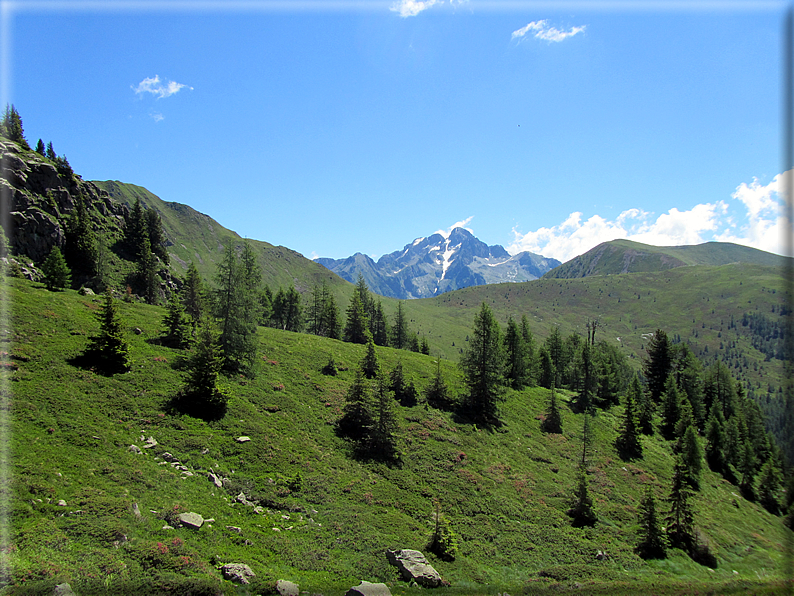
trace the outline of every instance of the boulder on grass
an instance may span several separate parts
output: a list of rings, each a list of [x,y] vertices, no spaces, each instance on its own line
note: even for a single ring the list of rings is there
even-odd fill
[[[255,575],[248,565],[240,563],[230,563],[223,566],[221,569],[224,579],[237,583],[244,584],[250,584],[249,578],[255,577]]]
[[[203,517],[199,514],[192,512],[182,513],[179,516],[180,523],[184,526],[195,529],[199,529],[203,525],[204,521]]]
[[[345,596],[391,596],[391,593],[385,583],[372,583],[362,580],[360,585],[350,588],[345,594]]]
[[[280,596],[299,596],[299,586],[292,582],[287,580],[279,579],[276,584],[276,589],[279,595]]]
[[[424,555],[420,551],[407,549],[397,551],[387,550],[386,553],[389,563],[397,567],[405,581],[414,581],[422,587],[437,587],[442,585],[442,579],[440,575],[428,562]]]

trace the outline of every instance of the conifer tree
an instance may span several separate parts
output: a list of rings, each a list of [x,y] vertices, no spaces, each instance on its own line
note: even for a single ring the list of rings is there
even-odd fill
[[[693,424],[688,424],[682,436],[680,437],[677,449],[680,455],[684,476],[684,481],[694,490],[698,491],[704,453],[697,433]]]
[[[542,430],[548,433],[557,434],[562,434],[562,419],[561,414],[557,400],[555,388],[553,383],[550,389],[550,395],[549,404],[547,409],[545,418],[542,424]]]
[[[365,435],[365,430],[371,427],[373,420],[373,408],[370,395],[362,368],[356,368],[354,379],[346,392],[342,418],[337,423],[337,430],[340,435],[354,439],[362,439]]]
[[[649,436],[653,435],[653,419],[655,407],[648,393],[643,390],[640,384],[638,376],[635,374],[630,383],[628,390],[637,405],[638,412],[637,417],[639,431],[644,435]]]
[[[326,290],[326,294],[320,318],[322,331],[325,336],[332,339],[340,339],[341,335],[341,323],[339,317],[339,311],[332,293],[326,289],[324,284],[324,290]]]
[[[685,394],[692,408],[692,412],[696,427],[703,429],[707,413],[704,407],[702,365],[692,351],[688,344],[682,343],[679,347],[675,364],[675,375],[680,388]]]
[[[660,429],[661,433],[666,439],[671,440],[675,437],[675,428],[681,413],[681,397],[673,375],[668,375],[661,398],[662,400],[661,409],[662,421]]]
[[[417,404],[417,393],[415,388],[412,383],[406,383],[404,375],[402,361],[398,359],[398,363],[390,373],[389,378],[389,388],[393,393],[396,400],[404,407],[411,407]]]
[[[520,331],[524,345],[526,364],[526,381],[528,385],[536,385],[538,373],[537,371],[536,350],[535,340],[529,327],[529,323],[526,315],[522,315]]]
[[[125,220],[124,241],[134,260],[138,260],[144,253],[144,239],[148,239],[148,231],[146,225],[143,206],[137,198]]]
[[[740,488],[744,497],[749,500],[755,500],[754,480],[755,480],[757,461],[751,442],[747,439],[742,446],[741,457],[738,468],[740,476]]]
[[[131,367],[131,361],[129,344],[124,337],[123,326],[112,292],[109,287],[104,294],[104,301],[97,315],[100,325],[100,333],[92,339],[87,352],[97,364],[98,368],[107,373],[127,372]]]
[[[650,340],[647,349],[647,356],[643,364],[643,372],[647,381],[651,399],[655,403],[660,400],[665,389],[665,384],[669,375],[672,370],[672,348],[666,333],[658,328]]]
[[[483,302],[475,320],[469,343],[459,362],[468,388],[465,405],[468,415],[482,422],[491,423],[497,420],[497,403],[503,399],[504,377],[504,354],[500,328],[490,308]]]
[[[188,322],[184,306],[176,293],[172,293],[167,306],[166,314],[163,320],[163,324],[166,328],[166,332],[164,340],[166,344],[178,348],[186,347],[189,341],[189,335]]]
[[[733,416],[737,408],[737,401],[736,386],[726,365],[721,360],[717,360],[706,370],[704,384],[704,398],[705,406],[710,413],[712,405],[717,402],[723,417],[726,420]]]
[[[181,295],[186,314],[190,317],[194,329],[202,319],[206,308],[206,299],[203,281],[193,261],[191,261],[186,274],[184,284]]]
[[[379,346],[389,346],[389,334],[388,323],[380,300],[378,300],[373,309],[370,324],[370,328],[373,338],[374,343]]]
[[[781,477],[776,463],[773,457],[769,457],[762,467],[759,474],[757,491],[759,502],[769,512],[775,515],[779,515],[779,503],[777,495],[781,485]]]
[[[392,346],[399,349],[403,349],[407,348],[409,331],[404,311],[402,302],[398,302],[394,323],[392,326]]]
[[[440,359],[438,359],[436,372],[434,378],[432,379],[425,392],[425,397],[428,405],[433,408],[445,410],[451,406],[451,400],[448,389],[443,377],[441,370]]]
[[[193,352],[188,361],[188,375],[183,389],[177,401],[178,407],[184,411],[205,419],[219,419],[225,414],[229,397],[218,385],[219,374],[223,365],[223,354],[217,335],[209,321],[204,321],[199,327]]]
[[[347,310],[347,319],[343,335],[344,341],[361,344],[367,343],[369,327],[367,314],[358,292],[354,292],[351,298],[350,304]]]
[[[71,282],[71,272],[59,248],[55,245],[42,265],[42,271],[45,276],[45,284],[49,290],[63,289],[69,286]]]
[[[626,459],[633,459],[642,457],[642,446],[640,442],[635,416],[635,407],[634,392],[630,390],[626,395],[626,402],[623,420],[619,434],[616,443],[616,447],[621,456]]]
[[[528,383],[528,372],[525,341],[517,324],[511,315],[508,319],[504,342],[507,361],[506,367],[505,378],[506,382],[515,390],[522,390]]]
[[[264,326],[273,326],[273,306],[274,298],[271,290],[268,285],[265,284],[262,289],[259,295],[260,323]]]
[[[0,127],[4,136],[17,143],[26,150],[31,150],[26,139],[25,139],[23,126],[21,117],[12,103],[9,107],[8,103],[5,112]]]
[[[166,238],[159,213],[154,209],[146,209],[144,213],[144,225],[149,242],[151,251],[158,257],[166,267],[169,263],[169,258],[166,246]]]
[[[360,366],[364,375],[367,379],[374,379],[378,375],[379,367],[377,356],[375,349],[375,345],[370,335],[369,336],[366,349],[366,352]]]
[[[443,560],[449,562],[454,561],[457,554],[458,548],[457,536],[453,532],[449,521],[441,512],[439,499],[435,499],[435,510],[433,518],[434,524],[434,529],[427,547],[428,550]]]
[[[398,425],[393,396],[388,387],[388,381],[384,374],[378,374],[377,379],[373,386],[373,411],[372,422],[368,430],[366,445],[368,457],[388,461],[394,461],[399,459],[399,451],[397,445]]]
[[[71,215],[67,225],[65,255],[73,272],[80,273],[91,276],[96,273],[97,251],[97,242],[84,196],[80,194],[77,198],[74,210]]]
[[[538,384],[542,387],[549,389],[554,385],[555,374],[552,360],[548,350],[544,345],[539,351],[539,373]]]
[[[429,344],[427,338],[423,336],[421,341],[420,348],[420,352],[424,355],[430,355],[430,349]]]
[[[36,152],[43,156],[45,156],[46,151],[45,146],[41,138],[39,138],[35,149]]]
[[[46,149],[46,157],[51,160],[53,161],[56,159],[57,155],[53,148],[53,146],[52,142],[48,142]]]
[[[589,495],[589,492],[586,469],[586,465],[583,463],[579,465],[577,476],[577,483],[571,507],[567,514],[572,517],[572,525],[575,527],[594,526],[597,520],[597,516],[592,499]]]
[[[674,468],[671,491],[667,501],[670,505],[670,510],[665,520],[668,538],[671,546],[692,553],[696,544],[694,530],[694,515],[690,501],[692,492],[686,480],[686,469],[678,456]]]
[[[725,471],[726,465],[724,450],[725,450],[725,432],[724,430],[725,422],[720,405],[715,401],[711,407],[706,425],[705,433],[706,443],[706,459],[710,467],[713,471],[721,473]]]
[[[145,299],[148,304],[157,304],[159,297],[159,280],[157,270],[157,261],[155,255],[151,250],[148,237],[145,237],[141,249],[141,255],[138,262],[138,274],[139,282],[143,290],[142,292]]]
[[[562,373],[564,366],[563,343],[562,337],[558,326],[554,325],[544,344],[551,360],[552,367],[553,381],[555,387],[562,387]]]
[[[646,489],[646,494],[641,503],[639,513],[640,530],[641,540],[636,549],[637,554],[644,559],[660,559],[666,557],[666,548],[663,534],[659,522],[656,510],[655,500],[652,487],[649,484]]]

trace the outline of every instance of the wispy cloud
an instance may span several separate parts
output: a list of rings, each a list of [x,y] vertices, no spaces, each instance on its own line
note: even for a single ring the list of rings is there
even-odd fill
[[[174,95],[182,89],[186,87],[191,90],[194,88],[174,81],[161,80],[157,74],[153,77],[148,77],[144,79],[136,86],[130,86],[138,96],[147,93],[154,95],[159,99]]]
[[[549,25],[547,20],[532,21],[524,27],[513,32],[511,38],[521,41],[527,34],[534,33],[533,37],[544,40],[556,42],[560,42],[579,33],[584,31],[586,26],[581,26],[573,27],[567,31],[563,31]]]
[[[777,176],[768,185],[762,186],[755,178],[751,184],[741,183],[731,197],[734,202],[720,201],[695,205],[691,210],[683,211],[673,208],[655,218],[653,214],[637,209],[626,210],[612,221],[595,214],[584,221],[582,212],[572,212],[562,224],[542,228],[524,234],[513,228],[515,241],[507,248],[513,255],[524,250],[555,258],[564,262],[587,251],[603,242],[623,238],[657,246],[691,245],[711,241],[732,242],[783,255],[785,234],[791,231],[791,223],[784,216],[782,210],[784,198],[783,174]],[[738,207],[744,211],[739,221],[729,213]]]
[[[150,115],[155,121],[155,122],[159,122],[165,119],[165,118],[162,113],[156,112],[151,112]]]
[[[467,227],[466,227],[469,223],[475,216],[471,216],[455,223],[445,230],[438,230],[434,233],[440,234],[446,238],[448,238],[452,231],[456,228],[463,228],[473,233],[473,230]]]
[[[398,0],[390,6],[390,11],[397,12],[402,17],[409,17],[418,15],[421,12],[428,9],[434,5],[443,3],[443,0]]]

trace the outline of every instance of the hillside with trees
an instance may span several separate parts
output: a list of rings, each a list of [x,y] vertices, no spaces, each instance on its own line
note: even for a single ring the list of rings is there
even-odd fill
[[[782,268],[742,262],[691,264],[664,270],[472,287],[424,300],[399,301],[374,295],[361,275],[353,285],[288,250],[240,238],[183,206],[172,209],[137,186],[100,187],[75,175],[43,140],[29,150],[18,113],[9,107],[2,122],[3,198],[12,215],[3,239],[0,279],[10,318],[0,322],[2,389],[10,440],[2,462],[8,478],[0,513],[8,523],[8,544],[0,552],[0,583],[8,594],[49,593],[66,581],[79,594],[274,594],[281,579],[313,593],[342,594],[361,581],[383,583],[393,594],[419,590],[401,578],[385,551],[422,550],[450,593],[584,593],[777,592],[785,586],[792,521],[791,420],[787,417],[790,297]],[[128,193],[123,205],[111,193]]]

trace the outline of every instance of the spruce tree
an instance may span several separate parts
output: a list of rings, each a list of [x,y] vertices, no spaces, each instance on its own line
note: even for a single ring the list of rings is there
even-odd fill
[[[553,379],[552,381],[555,387],[562,387],[562,372],[564,368],[563,340],[558,325],[554,325],[544,344],[551,360]]]
[[[67,224],[66,237],[65,256],[73,272],[91,276],[96,273],[97,255],[97,242],[84,196],[80,194],[77,198],[74,211],[73,211]]]
[[[71,272],[59,248],[55,245],[42,265],[42,271],[45,277],[45,284],[49,290],[63,289],[69,286],[71,282]]]
[[[223,365],[223,355],[217,335],[209,321],[205,321],[198,329],[197,338],[187,366],[188,374],[184,387],[177,401],[178,407],[188,413],[206,419],[219,419],[225,414],[229,397],[218,385],[219,374]]]
[[[21,117],[12,103],[9,107],[8,103],[2,121],[1,126],[4,136],[17,143],[26,150],[31,150],[26,139],[25,139],[23,126]]]
[[[388,346],[390,342],[389,339],[389,334],[388,323],[380,300],[378,300],[374,308],[370,323],[370,328],[373,338],[374,343],[379,346]]]
[[[497,403],[503,399],[505,360],[500,328],[490,308],[483,302],[475,320],[469,343],[462,356],[460,364],[468,389],[465,406],[468,415],[478,421],[490,424],[497,421]]]
[[[642,457],[642,446],[640,442],[635,416],[635,403],[633,390],[626,393],[626,402],[623,420],[616,443],[616,447],[621,457],[629,460]]]
[[[587,478],[586,465],[583,463],[579,465],[577,476],[577,482],[571,506],[567,513],[572,519],[572,525],[575,527],[594,526],[597,521],[597,516],[592,499],[589,495],[589,491]]]
[[[425,392],[425,397],[428,405],[434,408],[444,410],[449,409],[451,405],[451,400],[448,389],[441,371],[440,358],[437,362],[436,372]]]
[[[759,473],[757,491],[759,503],[772,514],[778,515],[780,511],[777,495],[782,483],[780,473],[777,465],[773,457],[769,457],[762,467]]]
[[[534,386],[537,382],[538,371],[537,370],[538,364],[536,360],[536,347],[533,335],[529,327],[529,323],[526,315],[522,315],[520,331],[524,345],[526,365],[526,381],[528,385]]]
[[[653,419],[655,407],[648,393],[643,390],[640,384],[638,376],[635,374],[630,383],[628,391],[632,396],[638,408],[638,427],[641,433],[647,436],[651,436],[654,432],[653,425]]]
[[[703,428],[707,414],[704,403],[702,369],[702,365],[690,348],[688,344],[682,343],[679,347],[675,364],[675,373],[679,386],[685,394],[691,405],[694,419],[697,428]]]
[[[372,422],[368,429],[366,444],[366,455],[375,459],[390,461],[398,460],[400,455],[397,445],[398,425],[393,396],[388,387],[388,381],[384,374],[379,374],[373,386],[373,411]]]
[[[342,418],[337,423],[337,432],[343,436],[354,439],[361,439],[365,437],[367,429],[371,427],[373,420],[373,407],[371,398],[362,369],[360,367],[356,369],[354,379],[346,392]]]
[[[46,149],[46,157],[52,161],[56,159],[57,155],[53,148],[53,146],[52,142],[48,142]]]
[[[369,336],[366,349],[366,352],[360,366],[364,375],[368,379],[373,379],[377,377],[379,370],[379,366],[374,342],[370,336]]]
[[[395,319],[391,329],[392,341],[391,345],[396,348],[401,349],[406,349],[408,342],[408,337],[409,333],[408,326],[402,302],[398,302],[397,306],[397,310],[395,314]]]
[[[526,346],[520,330],[512,316],[508,318],[507,327],[505,334],[504,344],[507,360],[505,378],[506,382],[515,390],[522,390],[528,383],[528,370],[526,352]]]
[[[427,338],[423,336],[421,341],[420,348],[420,352],[424,355],[430,355],[430,349],[429,344]]]
[[[643,364],[643,372],[648,384],[648,387],[652,401],[657,402],[660,400],[665,389],[665,384],[669,375],[672,370],[672,348],[666,333],[658,328],[650,340],[647,349],[647,356]]]
[[[641,503],[639,513],[639,519],[641,540],[636,549],[637,554],[644,559],[660,559],[666,557],[666,548],[663,534],[659,522],[656,510],[655,500],[652,487],[649,484],[646,489],[646,493]]]
[[[143,255],[144,243],[144,239],[148,239],[148,232],[144,217],[144,209],[139,199],[136,198],[132,208],[125,218],[124,242],[133,259],[137,261]]]
[[[166,267],[169,263],[169,258],[166,246],[166,238],[159,213],[153,209],[146,209],[144,213],[144,225],[149,242],[151,251],[158,257]]]
[[[549,405],[548,406],[545,417],[541,426],[544,432],[555,434],[562,434],[562,419],[561,414],[557,400],[555,388],[552,383],[550,391]]]
[[[39,137],[35,150],[36,152],[43,156],[45,156],[46,151],[45,146],[42,139],[40,138]]]
[[[683,468],[684,478],[685,482],[694,490],[698,490],[704,454],[698,435],[693,424],[689,424],[679,440],[678,450]]]
[[[166,314],[163,320],[163,324],[166,329],[164,340],[166,344],[176,348],[181,348],[186,347],[189,341],[189,325],[184,306],[176,293],[172,293],[167,306]]]
[[[361,344],[368,343],[369,320],[363,303],[358,292],[354,292],[351,298],[350,304],[347,310],[347,319],[343,335],[344,341]]]
[[[98,368],[104,372],[110,374],[129,371],[131,367],[131,361],[129,344],[124,337],[123,326],[112,292],[109,287],[105,292],[103,303],[97,315],[100,325],[100,331],[98,335],[92,338],[88,348],[88,356],[96,362]]]
[[[552,359],[546,346],[542,346],[539,351],[539,373],[538,384],[542,387],[549,389],[554,386],[555,380],[555,374]]]
[[[148,304],[156,304],[159,299],[160,290],[159,285],[159,278],[157,268],[157,260],[150,247],[149,239],[145,237],[141,249],[141,254],[138,263],[138,275],[139,283],[142,289],[142,293],[145,299]]]
[[[716,472],[721,473],[726,472],[725,449],[725,422],[720,405],[716,401],[712,404],[706,424],[705,434],[706,442],[706,459],[711,469]]]
[[[404,375],[402,361],[398,359],[398,363],[390,373],[389,378],[389,388],[393,393],[396,400],[404,407],[411,407],[417,404],[417,393],[415,388],[412,383],[406,383]]]
[[[681,397],[673,375],[668,375],[661,398],[662,401],[661,408],[662,421],[660,429],[661,433],[666,439],[671,440],[675,437],[675,428],[681,413]]]
[[[704,398],[705,406],[710,415],[712,405],[716,403],[719,407],[722,416],[726,420],[733,416],[736,411],[738,401],[736,391],[736,386],[726,365],[720,360],[716,360],[707,370],[705,374],[704,387]]]
[[[676,457],[670,495],[666,500],[670,505],[669,513],[665,519],[668,539],[672,547],[681,549],[689,553],[693,552],[696,543],[694,529],[694,515],[690,501],[693,493],[686,480],[687,473],[680,457]]]
[[[203,281],[194,263],[191,261],[186,274],[181,296],[186,314],[190,317],[193,327],[195,328],[204,315],[206,304],[205,290]]]

